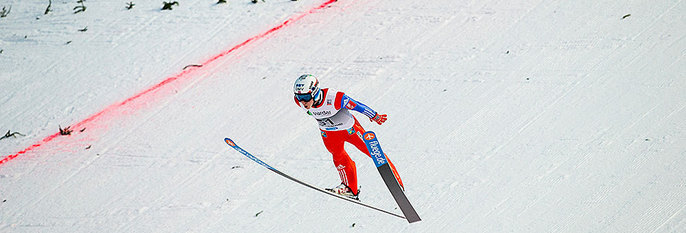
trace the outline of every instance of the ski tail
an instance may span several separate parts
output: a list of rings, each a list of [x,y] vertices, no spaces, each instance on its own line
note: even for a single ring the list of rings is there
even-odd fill
[[[371,157],[375,164],[384,182],[409,223],[421,221],[421,219],[405,194],[402,188],[394,175],[387,158],[383,152],[375,133],[371,131],[368,131],[363,134],[363,138]]]

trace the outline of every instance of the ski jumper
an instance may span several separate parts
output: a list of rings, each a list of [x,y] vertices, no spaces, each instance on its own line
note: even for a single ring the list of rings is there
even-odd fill
[[[333,161],[339,173],[341,181],[350,188],[356,196],[359,192],[357,182],[357,178],[355,162],[353,161],[344,149],[344,143],[347,142],[352,144],[371,158],[371,156],[362,138],[365,131],[358,121],[350,112],[350,110],[359,112],[370,118],[375,116],[376,112],[367,106],[349,97],[342,92],[325,88],[321,90],[324,97],[319,104],[310,108],[309,110],[304,108],[296,98],[295,100],[296,104],[306,110],[308,114],[312,116],[318,121],[323,142],[328,151],[333,155]],[[389,160],[388,162],[398,182],[403,186],[403,184],[393,164]]]

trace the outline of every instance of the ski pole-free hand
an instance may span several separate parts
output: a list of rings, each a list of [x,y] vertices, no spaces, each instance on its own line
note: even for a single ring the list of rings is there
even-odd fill
[[[373,121],[380,125],[384,123],[387,119],[387,115],[385,114],[380,114],[376,113],[376,115],[372,118],[370,118],[370,121]]]

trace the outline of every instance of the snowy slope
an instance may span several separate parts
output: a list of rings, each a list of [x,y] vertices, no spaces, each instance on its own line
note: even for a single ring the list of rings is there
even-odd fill
[[[246,0],[217,5],[215,0],[183,0],[173,11],[160,11],[161,3],[146,0],[127,11],[125,1],[86,1],[87,11],[73,15],[74,2],[53,2],[52,12],[45,16],[46,1],[2,0],[0,6],[13,5],[10,14],[0,21],[0,128],[27,135],[0,140],[0,159],[13,157],[0,164],[0,232],[514,232],[686,232],[686,40],[686,4],[681,1],[565,1],[561,0],[471,1],[379,1],[341,0],[317,10],[326,0],[280,0],[254,4]],[[229,137],[276,168],[321,187],[338,185],[338,175],[320,138],[316,123],[293,104],[291,89],[293,80],[303,72],[317,75],[324,86],[338,89],[390,117],[382,127],[368,122],[361,114],[356,115],[366,129],[374,130],[402,176],[410,199],[424,221],[413,224],[325,196],[273,174],[224,145],[223,137]],[[349,152],[357,164],[363,201],[400,213],[368,157],[350,147]],[[74,126],[72,136],[55,136],[59,127]],[[204,66],[183,68],[194,63]]]

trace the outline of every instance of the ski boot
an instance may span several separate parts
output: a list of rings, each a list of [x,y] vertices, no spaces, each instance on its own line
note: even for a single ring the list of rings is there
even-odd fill
[[[352,191],[348,186],[343,183],[341,183],[341,184],[334,188],[326,188],[325,190],[356,200],[359,200],[359,196],[358,198],[359,192],[359,188],[357,194],[354,194]]]

